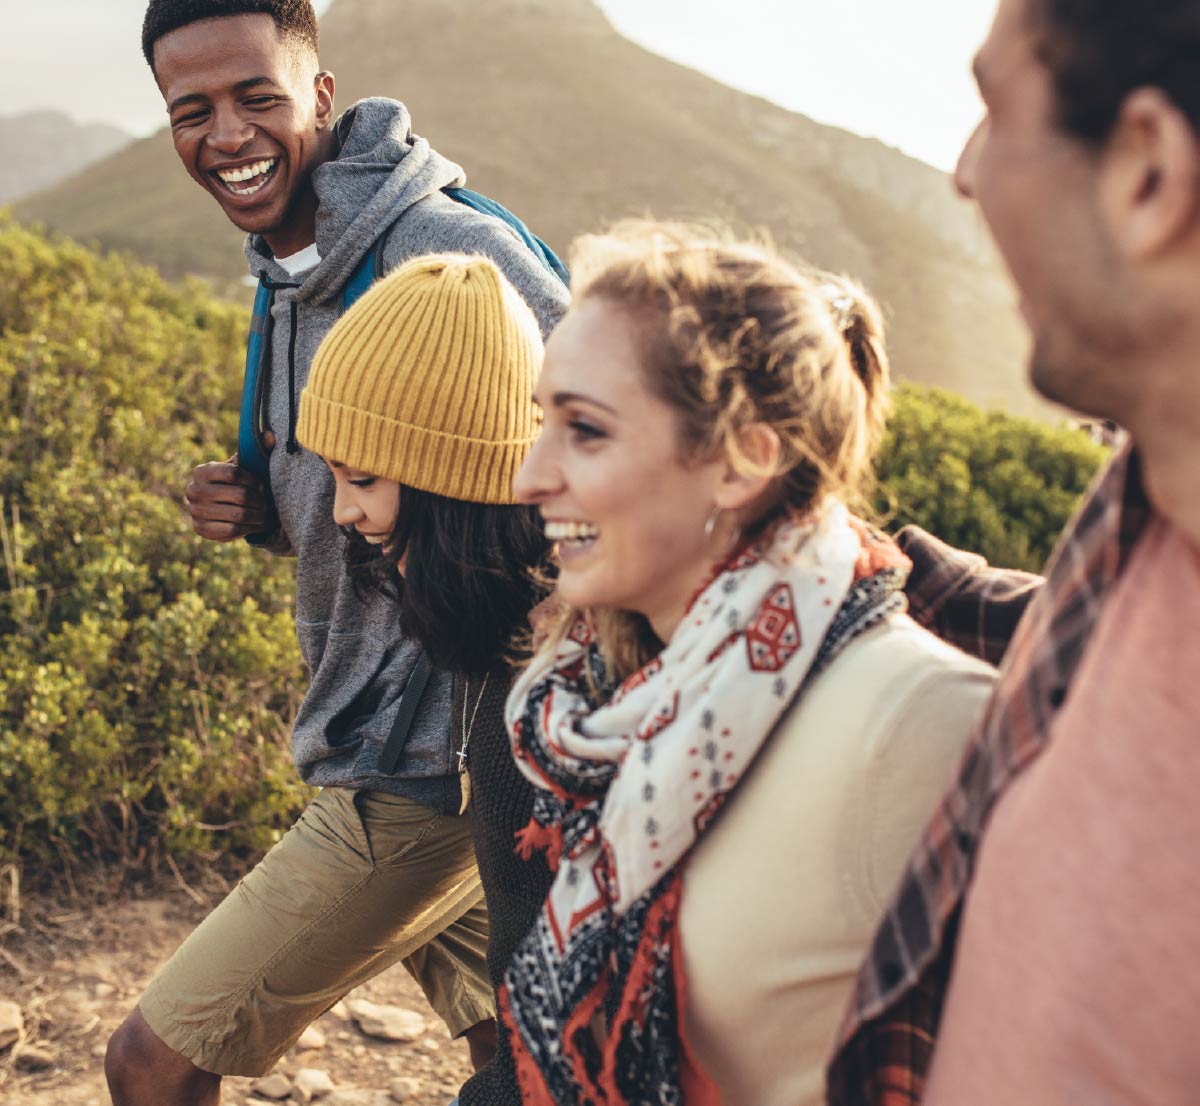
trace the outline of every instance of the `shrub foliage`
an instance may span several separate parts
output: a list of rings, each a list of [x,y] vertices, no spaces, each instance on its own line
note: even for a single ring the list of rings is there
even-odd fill
[[[65,876],[79,863],[114,861],[129,870],[153,869],[160,859],[207,860],[229,851],[251,855],[275,841],[308,795],[291,766],[287,737],[305,680],[291,625],[292,566],[236,543],[223,547],[194,537],[179,500],[193,466],[226,455],[234,440],[246,312],[211,300],[199,285],[169,286],[149,268],[42,235],[0,215],[0,863],[24,864],[33,876]],[[907,386],[897,392],[896,412],[879,467],[878,509],[896,523],[916,522],[956,544],[982,551],[995,563],[1038,569],[1102,455],[1082,434],[983,411],[947,393]]]
[[[119,256],[103,257],[72,243],[52,240],[0,217],[0,859],[68,877],[76,862],[102,859],[151,868],[163,853],[204,858],[223,850],[260,850],[279,834],[305,796],[290,763],[286,737],[303,678],[290,620],[291,569],[238,543],[223,547],[194,537],[180,501],[186,480],[195,464],[227,455],[234,439],[246,312],[211,301],[198,285],[170,288],[152,271]]]
[[[955,546],[981,552],[995,565],[1041,572],[1059,536],[1107,453],[1079,429],[1064,425],[1056,428],[1001,412],[984,410],[947,391],[904,384],[896,389],[893,413],[877,464],[876,512],[893,527],[915,523]]]

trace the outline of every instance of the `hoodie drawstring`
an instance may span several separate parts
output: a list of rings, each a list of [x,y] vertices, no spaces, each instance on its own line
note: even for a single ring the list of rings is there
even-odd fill
[[[287,454],[296,454],[300,449],[295,436],[296,425],[295,351],[298,326],[298,305],[294,299],[290,304],[290,330],[288,352],[288,388],[289,410],[288,433],[286,448]]]
[[[295,356],[298,327],[298,305],[294,299],[290,304],[290,329],[288,351],[288,432],[286,442],[286,450],[289,455],[297,453],[301,450],[295,436],[296,416]],[[260,280],[270,293],[267,309],[268,319],[273,318],[276,291],[283,289],[295,289],[302,286],[298,283],[273,281],[260,273]],[[264,354],[269,357],[272,343],[268,335],[264,345]]]

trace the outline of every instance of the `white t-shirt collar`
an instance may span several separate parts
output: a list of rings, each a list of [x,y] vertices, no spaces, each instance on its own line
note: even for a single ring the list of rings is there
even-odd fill
[[[314,242],[303,249],[288,256],[275,258],[276,263],[286,270],[290,276],[295,277],[314,268],[320,263],[321,259],[316,243]]]

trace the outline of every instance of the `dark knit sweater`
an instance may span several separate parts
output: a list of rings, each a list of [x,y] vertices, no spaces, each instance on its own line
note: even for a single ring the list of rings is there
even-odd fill
[[[514,950],[535,921],[551,887],[553,876],[542,852],[525,862],[516,855],[514,837],[531,819],[535,791],[516,768],[504,722],[504,709],[512,674],[504,668],[490,674],[471,732],[467,759],[471,785],[470,813],[479,870],[489,914],[488,969],[494,988],[498,990]],[[520,1106],[521,1098],[505,1027],[500,1023],[498,1050],[493,1061],[474,1075],[460,1090],[461,1106]],[[481,678],[454,681],[452,715],[456,743],[461,740],[464,713],[469,724],[479,693]]]

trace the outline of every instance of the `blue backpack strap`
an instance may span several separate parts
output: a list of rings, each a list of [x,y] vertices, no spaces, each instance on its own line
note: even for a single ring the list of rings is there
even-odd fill
[[[248,339],[239,420],[237,455],[238,466],[258,476],[269,487],[269,453],[263,448],[259,434],[261,386],[264,346],[270,327],[270,316],[274,289],[261,273],[253,307],[250,331]],[[342,308],[343,312],[369,288],[374,278],[376,250],[372,248],[353,272],[342,292]]]
[[[269,487],[268,456],[263,449],[259,437],[257,401],[260,388],[264,339],[269,326],[270,317],[271,291],[261,276],[254,302],[250,332],[247,344],[245,369],[241,402],[237,452],[238,466],[255,474]]]
[[[362,259],[345,284],[341,297],[341,313],[345,313],[369,288],[378,275],[377,254],[379,246],[377,242]]]
[[[499,219],[511,228],[545,268],[561,280],[563,284],[569,286],[569,271],[552,249],[532,232],[522,220],[498,202],[466,188],[446,188],[444,193],[457,202],[476,211]],[[341,313],[343,314],[360,299],[382,273],[379,261],[381,245],[389,237],[390,229],[363,257],[344,285],[341,297]]]
[[[451,187],[443,190],[446,195],[467,207],[499,219],[512,228],[539,261],[565,285],[569,287],[570,279],[569,271],[552,249],[542,240],[532,233],[522,220],[498,202],[469,189]]]

